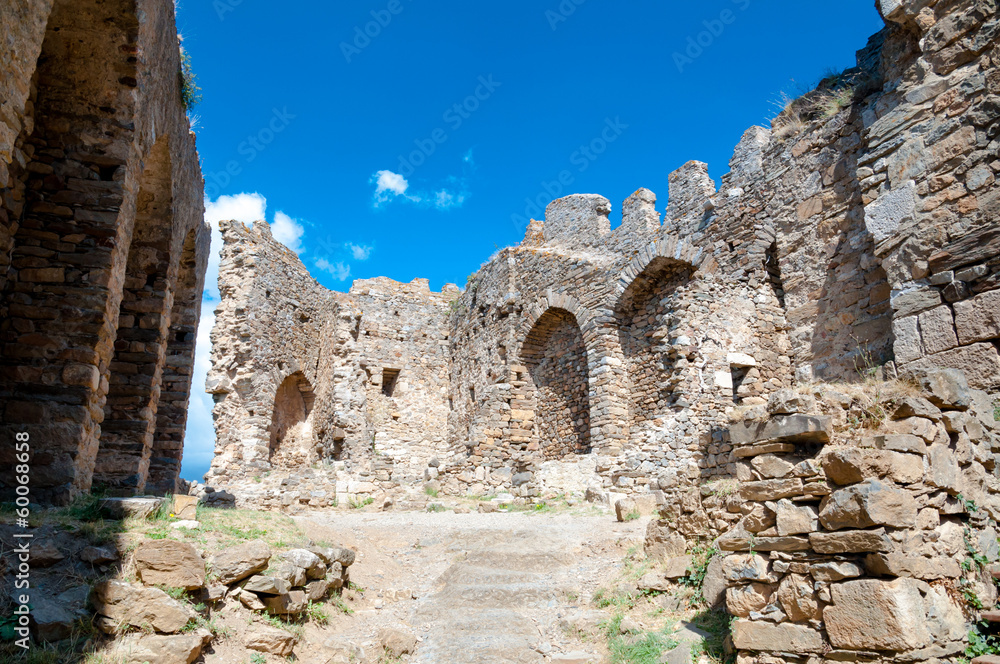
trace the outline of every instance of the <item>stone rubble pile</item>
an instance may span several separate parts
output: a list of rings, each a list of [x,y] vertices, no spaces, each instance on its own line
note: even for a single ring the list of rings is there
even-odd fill
[[[313,546],[290,550],[274,556],[268,544],[260,540],[249,541],[217,553],[206,561],[191,544],[174,540],[143,540],[135,550],[133,560],[139,585],[118,578],[102,582],[94,587],[91,600],[96,616],[95,625],[107,634],[127,633],[115,643],[116,650],[124,653],[128,662],[192,662],[214,638],[211,632],[201,627],[193,629],[200,617],[190,604],[174,599],[160,588],[181,589],[205,604],[214,606],[220,602],[236,602],[250,610],[288,618],[305,613],[310,603],[324,602],[331,593],[337,593],[349,583],[349,567],[355,562],[356,554],[350,549]],[[286,631],[264,627],[256,629],[245,647],[286,657],[292,654],[294,636]]]

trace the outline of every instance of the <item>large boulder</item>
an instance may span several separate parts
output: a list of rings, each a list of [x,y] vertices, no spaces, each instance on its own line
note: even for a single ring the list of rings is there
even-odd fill
[[[839,485],[851,485],[872,478],[888,478],[901,484],[909,484],[922,481],[924,476],[924,460],[922,456],[881,449],[840,448],[829,451],[823,455],[822,466],[827,478]],[[881,436],[882,441],[890,440],[890,444],[900,439],[915,441],[914,445],[924,443],[917,436]]]
[[[286,581],[272,576],[267,576],[255,575],[248,580],[243,586],[244,590],[259,594],[270,595],[278,595],[289,592],[291,588],[290,584]]]
[[[647,526],[644,547],[647,558],[659,560],[679,556],[685,553],[687,545],[685,538],[674,530],[666,520],[651,520]]]
[[[816,553],[825,554],[836,554],[891,551],[893,545],[883,528],[871,530],[854,530],[831,533],[814,533],[809,535],[809,544]]]
[[[789,574],[784,577],[778,588],[778,599],[784,611],[790,620],[797,622],[819,619],[821,614],[818,598],[811,578],[803,575],[795,574]]]
[[[57,601],[50,599],[44,598],[35,600],[31,610],[31,617],[34,623],[35,635],[38,640],[44,642],[56,642],[70,637],[78,617],[70,610]]]
[[[725,557],[723,561],[723,574],[726,580],[731,583],[761,582],[770,583],[776,580],[770,570],[770,565],[766,557],[756,554],[733,554]]]
[[[873,579],[854,580],[830,586],[833,604],[825,608],[823,617],[831,643],[835,648],[854,650],[907,651],[919,649],[929,644],[932,639],[927,627],[923,601],[917,580],[900,578],[890,582]]]
[[[199,629],[193,632],[174,636],[146,635],[127,639],[114,649],[122,654],[113,661],[120,661],[124,664],[191,664],[200,656],[203,649],[213,638],[212,633],[205,629]]]
[[[745,445],[764,442],[808,442],[825,443],[830,441],[833,425],[832,418],[825,416],[795,415],[775,416],[764,422],[746,422],[733,425],[730,429],[731,442],[735,445]]]
[[[743,618],[749,617],[752,612],[759,612],[764,610],[770,602],[773,592],[771,585],[760,583],[750,583],[752,584],[734,586],[726,589],[726,609],[732,615]]]
[[[295,637],[287,631],[273,627],[256,625],[247,638],[244,645],[248,649],[283,657],[287,657],[292,653],[295,643]]]
[[[283,553],[281,557],[289,563],[303,570],[308,579],[319,579],[325,577],[327,569],[326,564],[320,556],[306,549],[294,549]]]
[[[725,595],[727,583],[725,578],[724,569],[724,559],[722,555],[717,554],[712,559],[707,568],[702,587],[702,595],[706,603],[710,607],[714,607],[721,603]]]
[[[191,544],[174,540],[164,539],[143,541],[135,551],[134,558],[138,575],[144,584],[189,590],[199,589],[205,586],[206,576],[205,562]]]
[[[267,569],[271,554],[269,546],[261,540],[254,540],[225,550],[215,555],[209,562],[210,568],[219,582],[227,585],[238,582],[248,577]]]
[[[157,588],[148,588],[136,587],[124,581],[113,580],[100,583],[94,588],[92,600],[96,613],[108,619],[104,624],[113,626],[128,625],[138,628],[148,626],[158,632],[172,634],[180,631],[192,620],[196,618],[195,612]]]
[[[294,590],[275,596],[264,596],[260,598],[267,612],[273,615],[296,615],[305,611],[308,604],[308,599],[305,591]]]
[[[882,525],[900,528],[915,528],[917,520],[917,504],[913,495],[909,492],[877,480],[866,481],[837,491],[825,498],[821,504],[819,519],[824,528],[835,531],[847,528],[865,528],[877,525]]]
[[[968,409],[972,402],[972,397],[968,382],[964,373],[956,369],[932,368],[934,369],[921,369],[914,372],[915,378],[931,403],[940,408],[963,410]]]
[[[379,632],[379,642],[387,653],[388,653],[394,658],[400,658],[406,654],[411,654],[416,651],[417,640],[415,635],[408,631],[392,628],[385,628]]]

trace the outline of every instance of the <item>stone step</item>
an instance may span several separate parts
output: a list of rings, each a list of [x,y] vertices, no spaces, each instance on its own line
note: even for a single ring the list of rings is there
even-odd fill
[[[994,655],[984,655],[976,658],[972,660],[971,664],[1000,664],[1000,656]]]
[[[994,623],[1000,623],[1000,610],[991,610],[989,611],[983,611],[981,614],[981,620]]]

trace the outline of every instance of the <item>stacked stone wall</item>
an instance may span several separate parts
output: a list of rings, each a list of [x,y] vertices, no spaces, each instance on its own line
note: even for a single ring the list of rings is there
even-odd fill
[[[974,595],[987,610],[996,603],[996,592],[986,567],[998,559],[996,519],[1000,514],[1000,486],[993,474],[1000,445],[1000,429],[993,416],[993,402],[986,393],[970,390],[961,372],[933,370],[919,376],[920,390],[887,395],[876,405],[888,414],[886,421],[857,419],[859,413],[876,413],[871,397],[880,388],[870,384],[870,394],[847,395],[832,388],[776,392],[768,405],[769,417],[735,425],[730,431],[739,467],[733,507],[742,517],[717,543],[723,551],[719,570],[726,583],[725,606],[734,617],[733,642],[743,663],[804,661],[819,654],[838,661],[862,657],[869,661],[943,661],[965,651],[969,619],[976,619],[977,603],[963,600]]]

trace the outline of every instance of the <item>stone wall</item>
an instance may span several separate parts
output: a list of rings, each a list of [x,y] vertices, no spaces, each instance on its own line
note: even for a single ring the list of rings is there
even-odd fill
[[[738,618],[733,625],[733,641],[742,664],[804,660],[823,654],[827,661],[948,661],[964,652],[968,630],[966,614],[975,619],[976,605],[962,598],[975,596],[986,610],[996,604],[996,591],[987,567],[998,560],[996,520],[1000,515],[1000,485],[995,476],[1000,427],[993,417],[993,401],[986,393],[970,390],[962,373],[952,370],[932,370],[919,376],[920,390],[911,396],[896,394],[881,403],[887,419],[857,419],[859,400],[829,388],[774,393],[768,406],[769,418],[737,424],[730,431],[739,465],[739,523],[717,541],[724,554],[720,570],[728,585],[724,601],[728,612]]]
[[[992,209],[997,162],[996,21],[991,2],[921,2],[893,3],[884,28],[858,54],[858,67],[829,78],[785,110],[769,128],[753,127],[744,134],[718,187],[702,162],[692,161],[670,174],[669,202],[661,214],[655,193],[642,188],[622,204],[622,224],[611,229],[611,201],[590,193],[552,201],[543,220],[532,220],[520,245],[500,250],[469,278],[466,289],[435,294],[413,284],[359,282],[348,295],[317,291],[294,256],[288,265],[250,268],[220,277],[225,284],[245,280],[255,302],[265,273],[273,293],[313,292],[315,324],[281,332],[308,377],[317,393],[312,459],[331,462],[322,492],[375,493],[432,479],[453,494],[509,492],[528,499],[550,490],[546,477],[607,492],[642,493],[662,491],[666,501],[683,501],[693,484],[702,487],[734,479],[740,468],[727,432],[731,414],[759,407],[779,389],[825,381],[855,381],[878,366],[885,376],[936,365],[962,368],[975,388],[997,391],[997,222]],[[222,316],[216,330],[215,367],[246,374],[240,397],[269,414],[279,381],[253,378],[275,372],[283,379],[269,317],[245,328]],[[216,411],[220,454],[212,473],[221,478],[241,477],[251,467],[232,454],[235,439],[263,438],[262,425],[225,398]],[[409,402],[406,366],[422,357],[420,384]],[[399,372],[400,395],[382,395],[385,369]],[[244,356],[231,351],[237,331],[263,343],[246,342]],[[227,253],[249,246],[241,231],[227,238]],[[724,532],[734,513],[708,520]]]
[[[34,439],[32,467],[33,496],[41,502],[63,502],[97,484],[112,493],[175,490],[179,469],[196,329],[210,240],[203,218],[202,185],[197,155],[180,95],[180,58],[172,3],[165,0],[106,2],[84,0],[26,3],[15,0],[0,5],[6,41],[2,51],[3,99],[0,114],[0,332],[0,397],[4,438],[24,431]],[[10,464],[13,447],[6,446],[0,460]],[[11,479],[0,477],[0,491],[8,492]],[[162,397],[168,405],[157,412]]]

